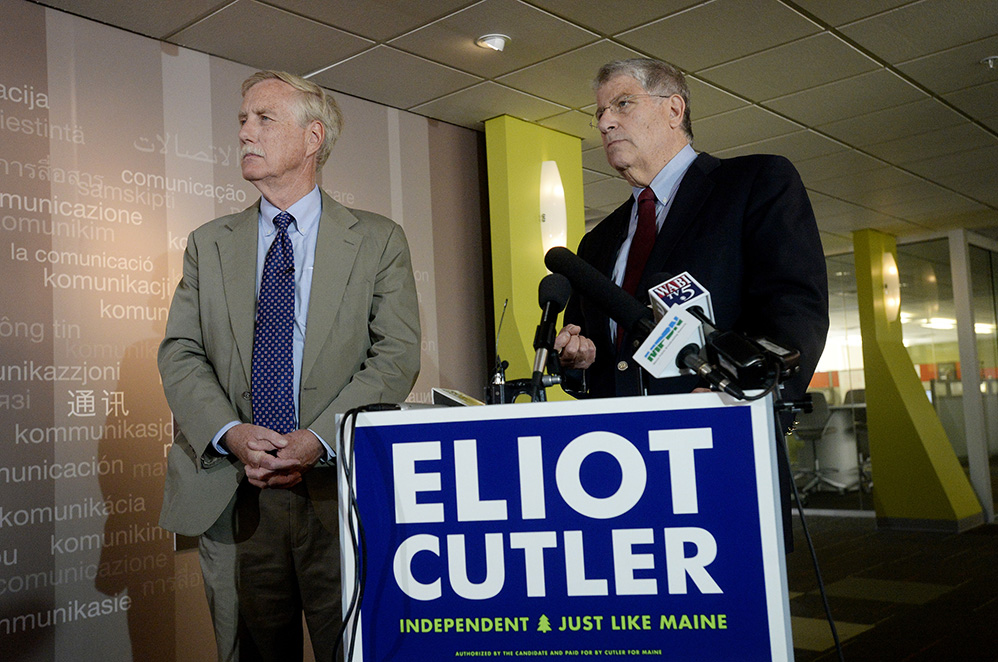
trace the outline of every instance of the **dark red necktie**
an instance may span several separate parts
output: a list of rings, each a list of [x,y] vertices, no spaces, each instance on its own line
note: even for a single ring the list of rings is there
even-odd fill
[[[638,219],[637,228],[630,246],[622,288],[630,294],[634,296],[655,241],[657,232],[656,223],[656,200],[655,195],[651,188],[647,187],[638,195]]]

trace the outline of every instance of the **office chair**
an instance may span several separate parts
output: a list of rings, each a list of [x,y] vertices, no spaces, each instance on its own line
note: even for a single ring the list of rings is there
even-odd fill
[[[797,425],[794,432],[797,437],[809,444],[813,455],[812,468],[796,473],[794,479],[809,478],[808,482],[800,490],[801,494],[806,495],[819,489],[822,484],[834,488],[841,493],[851,486],[844,483],[837,481],[830,477],[830,472],[821,470],[817,445],[827,430],[831,415],[824,393],[812,392],[812,411],[808,413],[799,414]]]

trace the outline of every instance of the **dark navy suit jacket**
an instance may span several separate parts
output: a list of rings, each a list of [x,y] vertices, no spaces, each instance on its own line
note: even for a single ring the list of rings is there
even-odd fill
[[[755,155],[722,160],[701,152],[685,174],[654,245],[637,292],[644,303],[657,274],[688,272],[711,293],[715,327],[764,336],[801,352],[801,374],[785,383],[784,397],[794,399],[803,396],[822,351],[828,328],[828,298],[825,262],[813,211],[798,172],[788,160],[779,156]],[[635,346],[625,337],[618,348],[611,340],[607,315],[582,297],[573,296],[566,309],[565,322],[581,325],[583,334],[596,344],[596,362],[585,372],[589,396],[603,397],[639,394],[640,369],[631,359]],[[632,202],[630,198],[583,238],[577,254],[609,277],[627,232]],[[645,385],[650,393],[690,392],[697,384],[695,377],[681,377],[655,380],[645,377]]]

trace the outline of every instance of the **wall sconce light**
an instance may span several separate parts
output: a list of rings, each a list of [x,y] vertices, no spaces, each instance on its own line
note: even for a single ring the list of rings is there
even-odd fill
[[[552,248],[556,246],[565,246],[567,242],[567,215],[564,190],[558,166],[556,161],[543,161],[541,165],[540,188],[540,224],[543,250],[545,255]]]
[[[888,321],[897,321],[900,311],[900,284],[898,268],[893,253],[889,252],[883,253],[882,272],[884,287],[884,292],[885,310]]]

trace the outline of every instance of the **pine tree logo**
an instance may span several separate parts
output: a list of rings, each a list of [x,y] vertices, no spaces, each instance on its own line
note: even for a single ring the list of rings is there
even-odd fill
[[[551,631],[551,628],[549,618],[545,615],[542,614],[539,618],[537,630],[544,633]]]

